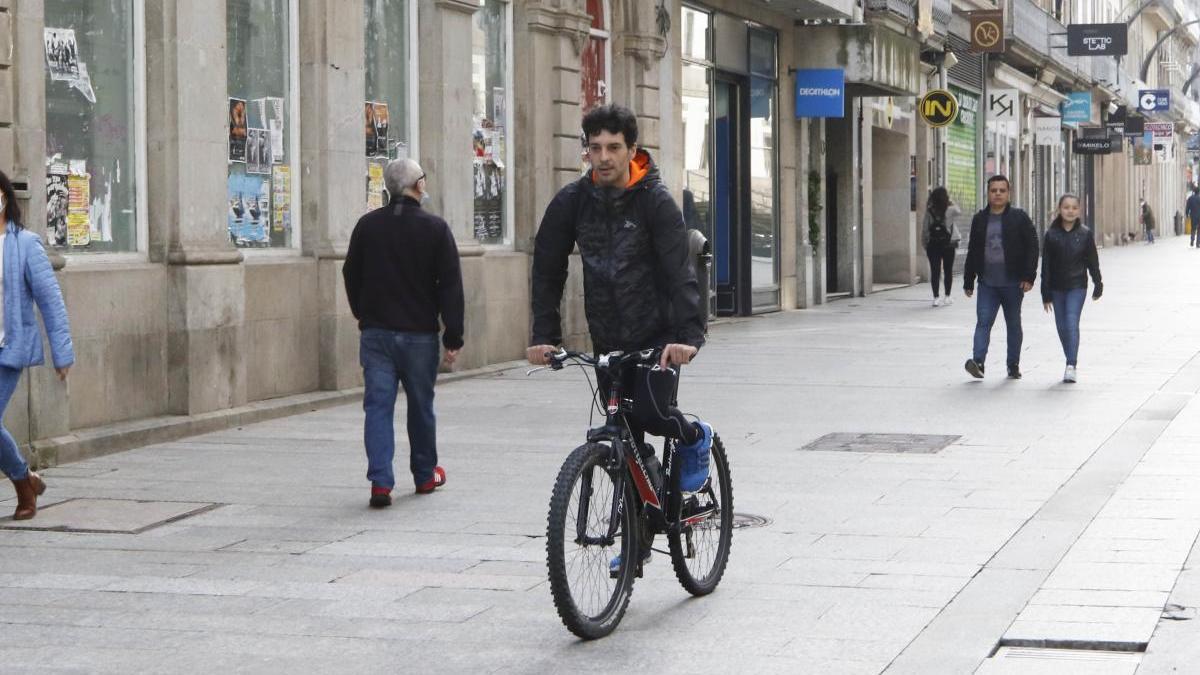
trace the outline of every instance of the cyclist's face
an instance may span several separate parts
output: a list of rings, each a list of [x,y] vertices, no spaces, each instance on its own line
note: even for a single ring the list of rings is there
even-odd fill
[[[588,158],[594,170],[593,174],[598,184],[611,187],[622,187],[627,184],[629,177],[629,163],[636,151],[636,146],[626,145],[623,133],[613,133],[602,129],[598,134],[589,137]]]

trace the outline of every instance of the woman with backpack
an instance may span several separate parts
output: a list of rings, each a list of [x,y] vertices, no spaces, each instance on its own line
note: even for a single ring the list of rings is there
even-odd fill
[[[939,186],[930,193],[922,229],[922,244],[926,251],[929,261],[934,307],[952,304],[951,293],[954,259],[961,236],[956,224],[958,218],[961,214],[961,209],[951,201],[946,188]],[[944,273],[945,300],[940,297],[940,278]]]
[[[1079,341],[1079,326],[1082,309],[1086,298],[1089,274],[1094,284],[1093,302],[1101,298],[1103,287],[1093,232],[1079,220],[1080,206],[1079,198],[1072,194],[1065,194],[1059,199],[1058,214],[1046,231],[1043,244],[1041,293],[1045,311],[1053,313],[1066,360],[1063,383],[1075,383]]]

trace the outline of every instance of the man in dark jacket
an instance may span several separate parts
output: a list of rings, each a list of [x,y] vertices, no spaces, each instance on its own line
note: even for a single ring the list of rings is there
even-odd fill
[[[569,255],[578,244],[584,276],[585,310],[594,350],[599,353],[661,348],[660,369],[689,363],[704,342],[704,320],[695,272],[690,261],[684,219],[647,152],[636,147],[638,130],[635,114],[621,105],[607,105],[590,111],[582,120],[592,171],[559,191],[546,210],[536,238],[532,274],[532,338],[526,355],[531,364],[544,365],[562,342],[560,303],[567,275]],[[670,404],[673,387],[627,387],[634,395],[635,436],[644,432],[676,439],[681,463],[681,487],[686,491],[699,489],[707,477],[712,431],[708,424],[692,422]],[[600,381],[605,391],[611,383]]]
[[[1193,246],[1200,247],[1200,218],[1200,184],[1192,184],[1192,193],[1188,198],[1186,202],[1185,211],[1186,216],[1190,219],[1191,227],[1189,246]]]
[[[464,319],[464,294],[457,247],[446,221],[420,208],[426,189],[425,174],[414,160],[406,159],[391,161],[384,170],[385,186],[393,197],[390,203],[363,216],[353,230],[343,270],[348,302],[361,330],[360,359],[364,374],[365,442],[372,507],[390,506],[394,477],[392,465],[395,447],[393,416],[399,384],[403,384],[407,399],[407,428],[410,445],[410,467],[418,493],[427,494],[446,482],[445,471],[437,465],[436,420],[433,407],[434,389],[439,361],[439,315],[444,326],[440,341],[446,350],[445,361],[452,365],[463,345]]]
[[[979,278],[980,295],[977,301],[977,315],[972,358],[967,360],[965,368],[973,377],[982,378],[993,325],[998,313],[1002,308],[1007,328],[1007,358],[1008,378],[1020,379],[1019,359],[1023,337],[1020,312],[1024,293],[1032,289],[1037,271],[1039,253],[1037,232],[1026,212],[1010,205],[1010,183],[1005,176],[998,175],[988,179],[987,186],[989,206],[975,214],[972,221],[964,272],[963,292],[969,298],[974,294],[975,278]]]

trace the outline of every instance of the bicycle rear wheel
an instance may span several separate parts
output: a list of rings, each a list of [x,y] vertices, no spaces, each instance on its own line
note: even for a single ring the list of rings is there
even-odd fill
[[[667,535],[673,568],[680,583],[691,595],[702,596],[711,593],[718,585],[725,570],[731,547],[733,524],[733,498],[729,466],[726,453],[719,435],[714,434],[710,458],[710,476],[704,487],[696,493],[684,495],[681,518],[684,522],[681,531]]]
[[[557,478],[550,504],[547,533],[547,560],[550,586],[555,606],[565,626],[574,634],[585,639],[601,638],[612,632],[621,620],[631,596],[637,562],[639,558],[637,516],[631,482],[624,477],[625,467],[612,460],[612,451],[606,446],[590,442],[574,450],[564,463]],[[610,574],[610,566],[618,554],[621,558],[616,570]]]

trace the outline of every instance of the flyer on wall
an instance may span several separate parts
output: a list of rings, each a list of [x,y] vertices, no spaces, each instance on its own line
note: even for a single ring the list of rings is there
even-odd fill
[[[66,224],[67,233],[66,242],[68,246],[85,246],[89,244],[91,239],[91,213],[90,176],[86,174],[80,175],[70,174],[67,176],[68,206]]]
[[[389,108],[387,104],[378,102],[373,104],[376,145],[376,156],[387,158],[389,155],[388,150],[389,128],[390,121],[389,114]]]
[[[247,127],[247,103],[245,99],[231,98],[229,100],[229,154],[228,161],[233,162],[246,162]]]
[[[377,162],[369,162],[368,167],[367,190],[367,206],[368,210],[372,210],[380,208],[384,205],[384,197],[385,187],[383,178],[384,166]]]
[[[69,195],[67,174],[65,165],[51,166],[47,179],[47,231],[46,235],[48,243],[55,246],[66,246],[68,237],[67,222]]]
[[[364,108],[365,128],[365,156],[370,157],[375,156],[377,151],[377,135],[375,123],[374,102],[367,101]]]
[[[271,222],[273,232],[285,232],[291,230],[290,209],[291,183],[290,172],[290,167],[285,165],[272,166],[272,215]]]
[[[46,27],[44,31],[44,41],[46,58],[51,80],[73,82],[80,78],[80,73],[77,42],[74,29],[63,29]]]
[[[266,125],[270,138],[271,164],[281,164],[284,160],[284,102],[282,98],[274,97],[266,97]]]
[[[271,152],[269,135],[267,129],[255,128],[249,128],[247,132],[246,155],[247,173],[264,175],[270,173],[271,161]]]

